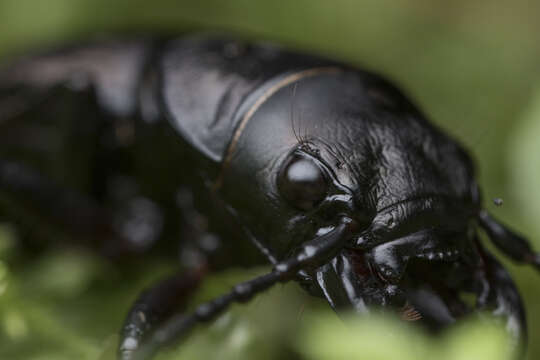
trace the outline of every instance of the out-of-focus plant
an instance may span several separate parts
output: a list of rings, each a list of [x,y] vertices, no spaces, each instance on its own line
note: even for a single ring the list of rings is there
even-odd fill
[[[522,118],[512,136],[506,163],[509,170],[512,186],[511,185],[512,192],[520,202],[521,206],[516,210],[529,226],[536,234],[540,234],[540,223],[538,220],[538,214],[540,214],[540,193],[538,190],[540,183],[540,87],[536,89],[529,103],[523,110]]]
[[[202,326],[180,346],[159,355],[158,360],[218,359],[223,360],[269,360],[274,359],[351,360],[355,359],[378,360],[412,359],[466,360],[471,359],[510,360],[510,345],[506,333],[494,321],[470,322],[449,331],[437,338],[429,336],[415,326],[387,316],[359,317],[353,314],[342,320],[323,303],[304,296],[295,284],[275,288],[245,306],[234,306],[232,310],[208,326]],[[151,282],[147,274],[130,284],[115,278],[114,270],[104,265],[99,257],[78,249],[49,252],[29,262],[17,258],[20,254],[14,247],[14,237],[9,228],[0,226],[0,359],[49,360],[79,359],[88,360],[115,360],[117,338],[115,333],[125,312],[126,297],[133,297],[142,284]],[[217,295],[238,281],[254,275],[257,271],[235,270],[211,277],[198,293],[194,303]],[[150,277],[158,275],[161,271],[148,265],[141,273],[155,271]]]
[[[384,316],[376,316],[360,317],[352,315],[345,324],[340,322],[330,314],[318,314],[314,313],[304,327],[304,332],[298,345],[300,352],[305,355],[307,359],[320,360],[392,360],[396,359],[405,360],[433,359],[446,360],[466,360],[473,359],[506,360],[513,359],[513,350],[510,339],[498,321],[483,319],[470,320],[446,332],[437,338],[429,336],[418,329],[397,319]]]

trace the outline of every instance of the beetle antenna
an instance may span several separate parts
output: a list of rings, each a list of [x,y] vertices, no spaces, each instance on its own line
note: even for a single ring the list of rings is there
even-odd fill
[[[302,130],[301,126],[303,117],[304,110],[302,109],[301,109],[299,117],[299,130],[300,138],[302,142],[302,144],[305,144],[307,141],[307,126],[305,127],[304,136],[302,136]]]
[[[271,272],[241,283],[233,287],[231,291],[210,301],[199,305],[192,314],[179,314],[173,317],[150,336],[145,344],[132,355],[129,360],[143,360],[148,359],[161,347],[183,339],[197,324],[212,321],[234,303],[241,303],[249,301],[256,295],[281,282],[285,282],[295,279],[298,272],[304,268],[317,268],[331,259],[343,248],[356,226],[355,222],[348,218],[344,217],[338,226],[328,233],[317,237],[301,245],[295,255],[278,263]]]

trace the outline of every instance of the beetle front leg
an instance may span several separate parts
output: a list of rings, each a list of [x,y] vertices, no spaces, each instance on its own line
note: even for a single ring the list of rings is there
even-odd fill
[[[121,333],[118,353],[118,357],[123,360],[127,360],[131,359],[135,351],[139,348],[141,343],[145,338],[152,331],[181,307],[185,306],[201,282],[205,272],[204,268],[194,269],[194,270],[173,275],[162,280],[152,287],[141,293],[138,298],[132,306],[125,320]]]
[[[538,270],[540,270],[540,254],[534,252],[527,239],[515,233],[492,217],[487,211],[482,210],[479,215],[480,225],[486,232],[491,241],[495,244],[497,248],[517,262],[533,265]]]
[[[490,254],[485,249],[481,249],[484,265],[482,271],[479,272],[477,280],[479,284],[477,291],[477,308],[484,310],[490,310],[496,316],[501,316],[506,318],[506,330],[513,336],[517,346],[523,352],[527,339],[527,327],[525,313],[522,301],[518,291],[514,283],[506,269]]]

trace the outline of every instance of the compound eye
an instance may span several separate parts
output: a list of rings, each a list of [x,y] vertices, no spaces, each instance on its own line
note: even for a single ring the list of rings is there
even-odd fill
[[[285,162],[279,173],[277,181],[277,186],[280,193],[292,206],[304,210],[309,210],[315,207],[321,201],[325,198],[328,190],[327,180],[320,166],[312,159],[295,153],[289,160]]]

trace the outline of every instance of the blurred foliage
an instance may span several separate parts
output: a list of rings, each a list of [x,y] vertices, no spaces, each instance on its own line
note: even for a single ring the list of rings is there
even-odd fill
[[[311,359],[315,360],[364,359],[368,360],[419,359],[464,360],[471,359],[512,360],[512,345],[504,330],[496,321],[489,318],[466,322],[436,338],[430,337],[415,326],[397,319],[378,315],[362,318],[352,315],[341,321],[325,303],[306,298],[294,283],[272,289],[246,306],[236,306],[209,326],[200,326],[180,348],[160,353],[156,360],[209,359],[232,360]],[[0,264],[0,359],[61,360],[66,359],[115,360],[117,337],[113,331],[126,311],[126,305],[141,287],[166,272],[166,265],[150,274],[138,274],[133,282],[122,282],[118,275],[99,258],[82,250],[59,250],[42,256],[38,261],[27,268],[10,267],[4,260]],[[210,278],[196,296],[194,303],[208,299],[227,290],[238,281],[259,274],[264,269],[228,271]],[[9,231],[1,230],[0,244],[9,243]],[[10,259],[9,253],[12,248],[4,246],[3,259]]]
[[[288,2],[265,0],[130,0],[0,0],[0,56],[118,32],[156,32],[177,33],[190,29],[228,30],[241,37],[277,41],[290,47],[341,59],[382,73],[396,81],[415,99],[434,122],[460,139],[476,156],[487,207],[532,239],[540,250],[540,222],[535,218],[540,211],[539,173],[540,165],[540,90],[539,82],[540,70],[540,2],[528,1],[457,0],[450,2],[423,0],[297,0]],[[150,260],[134,269],[119,269],[82,249],[54,248],[36,258],[26,258],[18,247],[14,229],[5,226],[0,229],[0,359],[111,359],[115,344],[115,334],[128,305],[140,289],[175,266],[172,262]],[[415,358],[470,359],[504,359],[504,343],[496,331],[474,324],[457,330],[438,340],[427,339],[421,334],[386,320],[354,324],[351,332],[339,323],[324,303],[308,298],[293,284],[274,289],[245,307],[238,306],[208,329],[199,330],[175,356],[165,354],[162,358],[247,359],[321,359],[338,358],[395,359],[414,354]],[[529,269],[520,269],[506,262],[521,289],[527,307],[531,340],[540,337],[540,278]],[[250,274],[238,269],[213,278],[201,293],[201,297],[210,297]],[[540,359],[540,342],[530,341],[529,359]],[[504,206],[498,209],[491,205],[491,198],[504,198]]]
[[[490,320],[480,320],[467,322],[452,330],[437,339],[429,338],[410,325],[391,318],[376,316],[365,318],[351,317],[348,321],[346,326],[336,318],[334,314],[318,314],[310,314],[312,318],[308,319],[298,347],[301,353],[306,355],[308,359],[319,360],[363,359],[376,360],[398,359],[403,360],[431,359],[452,360],[479,359],[504,360],[512,359],[513,353],[512,347],[504,331],[497,323]]]

